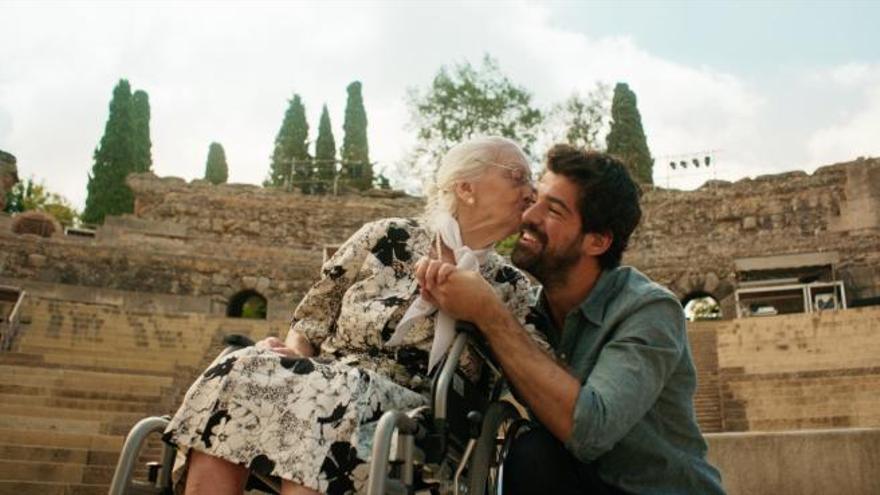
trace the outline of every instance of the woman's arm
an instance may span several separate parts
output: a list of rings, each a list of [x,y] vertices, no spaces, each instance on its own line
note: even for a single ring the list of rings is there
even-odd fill
[[[374,244],[387,231],[387,222],[379,221],[366,224],[347,240],[322,267],[320,280],[311,287],[295,310],[292,323],[285,342],[286,347],[294,350],[301,355],[315,355],[323,341],[335,332],[337,319],[339,315],[344,294],[356,280],[364,262]]]

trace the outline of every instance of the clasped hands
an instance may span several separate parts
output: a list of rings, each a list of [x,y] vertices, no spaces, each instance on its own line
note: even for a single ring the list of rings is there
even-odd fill
[[[415,264],[415,276],[420,288],[420,295],[427,301],[440,308],[455,319],[478,323],[478,318],[494,305],[501,303],[493,289],[479,273],[472,271],[459,269],[453,264],[445,261],[423,257]]]

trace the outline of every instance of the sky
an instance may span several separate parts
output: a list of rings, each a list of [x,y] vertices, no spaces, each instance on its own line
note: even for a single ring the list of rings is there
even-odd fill
[[[121,77],[150,95],[154,172],[161,176],[202,178],[210,142],[220,142],[225,148],[232,182],[259,184],[267,175],[273,144],[289,99],[295,92],[304,99],[313,141],[322,105],[327,103],[337,143],[341,143],[347,84],[362,81],[371,156],[399,187],[417,187],[397,167],[416,143],[405,98],[410,88],[425,90],[440,68],[468,61],[475,64],[490,53],[510,80],[532,92],[535,104],[546,108],[576,92],[587,93],[598,83],[626,82],[634,90],[655,164],[654,179],[659,186],[692,189],[708,179],[732,180],[793,170],[815,171],[816,167],[880,153],[880,1],[546,1],[364,1],[280,2],[191,1],[49,2],[0,0],[3,31],[0,46],[0,148],[17,156],[20,178],[35,177],[82,208],[93,152],[103,134],[112,89]],[[702,155],[711,150],[712,167],[671,171],[667,162]]]

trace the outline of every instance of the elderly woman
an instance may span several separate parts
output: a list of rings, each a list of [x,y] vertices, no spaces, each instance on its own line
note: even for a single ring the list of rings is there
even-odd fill
[[[273,337],[219,359],[194,382],[165,435],[188,456],[186,493],[241,493],[249,469],[281,478],[283,494],[357,493],[366,481],[373,429],[380,416],[387,410],[405,410],[425,405],[431,369],[448,348],[453,321],[420,298],[413,266],[422,256],[443,257],[465,268],[479,270],[523,323],[529,309],[528,280],[493,251],[493,244],[519,230],[521,212],[531,203],[532,189],[527,158],[516,144],[499,136],[472,140],[452,148],[441,162],[423,219],[386,219],[367,224],[354,234],[322,268],[322,276],[295,310],[293,323],[285,342]]]

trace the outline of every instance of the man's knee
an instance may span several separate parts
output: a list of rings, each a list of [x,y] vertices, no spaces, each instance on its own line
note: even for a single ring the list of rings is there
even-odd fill
[[[505,494],[534,493],[548,493],[547,489],[561,482],[565,483],[565,478],[571,476],[571,457],[562,443],[543,428],[535,428],[519,436],[513,443],[504,463],[504,475],[503,482]]]

